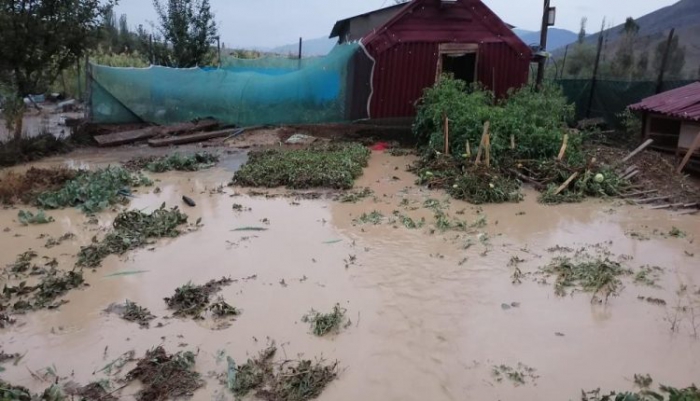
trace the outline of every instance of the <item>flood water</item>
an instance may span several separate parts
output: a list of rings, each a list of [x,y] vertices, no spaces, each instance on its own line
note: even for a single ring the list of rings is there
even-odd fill
[[[612,201],[591,200],[577,205],[541,206],[530,191],[522,203],[478,207],[450,199],[442,192],[415,187],[414,176],[404,170],[410,159],[375,153],[356,187],[371,187],[375,195],[353,204],[327,200],[249,197],[246,189],[225,187],[238,163],[230,160],[221,167],[201,172],[152,175],[162,192],[153,194],[153,188],[137,192],[130,208],[152,210],[164,203],[185,208],[191,222],[202,217],[203,228],[120,257],[108,256],[101,268],[84,272],[89,287],[67,293],[67,303],[55,311],[41,311],[18,316],[16,325],[0,331],[0,343],[4,352],[26,354],[17,365],[3,364],[2,379],[40,392],[49,385],[31,374],[53,366],[60,377],[84,384],[107,377],[100,369],[125,352],[134,350],[138,358],[155,345],[163,345],[169,353],[188,349],[198,354],[196,368],[207,380],[207,386],[195,393],[194,400],[234,399],[217,376],[226,372],[224,353],[241,363],[274,340],[280,347],[280,358],[339,360],[342,373],[318,398],[324,400],[578,400],[582,389],[632,390],[634,374],[650,374],[656,382],[683,388],[700,380],[700,242],[700,217],[653,211]],[[555,294],[552,279],[545,285],[527,277],[513,285],[511,258],[521,258],[520,270],[532,273],[561,253],[547,251],[554,246],[581,248],[601,244],[628,268],[653,265],[664,268],[656,287],[635,284],[631,278],[624,278],[620,295],[602,303],[591,302],[591,294],[582,292],[560,297]],[[57,258],[62,269],[72,269],[78,249],[106,231],[115,212],[101,213],[99,226],[86,224],[88,218],[76,210],[48,211],[57,221],[46,225],[23,227],[17,222],[17,209],[0,210],[0,267],[13,262],[18,254],[32,248],[42,257]],[[196,321],[172,318],[163,300],[188,281],[199,284],[225,276],[240,280],[220,292],[229,303],[244,311],[230,326],[219,330],[211,320]],[[346,309],[351,324],[336,335],[318,339],[301,319],[311,308],[327,312],[338,302]],[[423,206],[425,199],[438,199],[451,217],[473,222],[485,217],[486,225],[467,231],[433,232],[433,212]],[[157,318],[147,330],[103,311],[110,305],[128,299],[148,308]],[[358,224],[353,220],[375,210],[388,217],[396,210],[417,220],[424,216],[428,222],[422,229],[408,229],[400,223]],[[516,366],[520,363],[536,370],[522,385],[494,379],[494,365]],[[52,249],[45,249],[41,233],[56,238],[69,231],[77,236]],[[133,399],[138,387],[132,385],[116,393],[123,400]],[[668,233],[675,226],[687,235],[679,239],[652,232]],[[638,300],[639,296],[665,299],[666,307]],[[181,195],[191,196],[198,204],[194,209],[182,205]],[[231,230],[247,226],[266,227],[268,231],[240,232]],[[630,232],[646,233],[651,239],[641,241],[630,236]],[[253,210],[241,212],[231,210],[234,202]],[[138,274],[109,276],[137,270]],[[89,165],[102,162],[93,156]],[[678,295],[681,285],[689,289]]]

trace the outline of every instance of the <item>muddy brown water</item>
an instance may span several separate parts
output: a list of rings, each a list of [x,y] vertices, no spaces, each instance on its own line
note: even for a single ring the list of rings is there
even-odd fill
[[[70,292],[60,309],[17,316],[17,325],[0,331],[2,350],[26,354],[17,365],[3,364],[2,379],[40,392],[48,385],[30,374],[52,366],[61,377],[85,384],[108,376],[99,369],[130,349],[140,356],[151,347],[163,344],[169,352],[188,350],[198,353],[196,369],[207,379],[207,386],[194,394],[195,400],[234,399],[216,376],[226,372],[225,353],[241,363],[264,347],[271,338],[280,346],[280,358],[322,358],[340,361],[341,374],[318,399],[327,400],[578,400],[581,389],[632,390],[634,373],[650,374],[656,382],[684,387],[700,379],[700,341],[694,334],[700,327],[700,305],[696,296],[684,300],[697,311],[695,328],[691,313],[676,314],[677,291],[682,284],[696,292],[700,285],[700,218],[597,200],[553,207],[537,204],[535,193],[528,192],[523,203],[476,207],[412,185],[416,177],[404,170],[410,159],[374,154],[357,187],[370,186],[376,195],[352,205],[326,200],[250,197],[241,188],[216,188],[229,180],[237,162],[228,160],[226,167],[199,172],[153,175],[163,192],[138,192],[130,207],[151,210],[163,203],[182,206],[192,221],[202,217],[204,228],[120,257],[110,256],[99,269],[84,272],[90,287]],[[522,272],[534,271],[557,255],[546,250],[556,245],[577,248],[604,242],[615,258],[626,255],[628,266],[655,265],[665,267],[658,288],[637,285],[627,278],[620,295],[602,304],[592,303],[590,294],[556,297],[551,280],[547,286],[526,278],[521,285],[512,285],[510,259],[515,256],[525,260],[519,265]],[[80,246],[109,227],[115,212],[101,213],[99,226],[86,224],[87,218],[76,210],[48,211],[57,221],[47,225],[23,227],[16,222],[17,209],[0,210],[0,267],[13,262],[17,255],[31,247],[42,256],[58,258],[61,268],[71,269]],[[244,311],[230,327],[219,331],[210,319],[200,322],[171,318],[163,299],[188,280],[198,284],[225,276],[240,280],[221,292],[227,301]],[[311,309],[329,311],[336,302],[345,307],[352,324],[339,334],[324,338],[314,337],[300,318]],[[431,234],[432,212],[421,205],[428,197],[449,203],[448,214],[473,223],[482,214],[489,224],[470,233],[451,231]],[[110,304],[128,299],[148,308],[158,317],[148,330],[103,312]],[[423,229],[352,223],[361,214],[377,210],[389,217],[394,210],[429,221]],[[516,366],[520,363],[536,369],[537,379],[518,386],[507,380],[498,383],[491,372],[494,365]],[[49,163],[100,165],[114,161],[93,156],[53,160]],[[46,249],[41,234],[57,237],[69,231],[77,237],[51,249]],[[666,233],[674,226],[688,234],[684,239],[651,234],[654,228]],[[666,299],[666,307],[637,300],[638,295]],[[130,386],[118,392],[121,399],[132,399],[139,386]],[[267,232],[236,232],[231,230],[246,226],[267,227]],[[641,242],[625,234],[631,231],[649,234],[652,239]],[[188,208],[180,202],[183,194],[195,199],[198,207]],[[253,209],[246,213],[231,210],[234,202]],[[144,271],[138,274],[107,277],[128,271]],[[506,310],[501,305],[515,302],[520,305]],[[479,240],[488,236],[488,248]]]

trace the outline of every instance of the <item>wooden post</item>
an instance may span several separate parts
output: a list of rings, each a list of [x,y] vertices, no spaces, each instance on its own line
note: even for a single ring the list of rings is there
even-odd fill
[[[470,143],[468,139],[466,142],[466,153],[468,159],[469,157],[470,159],[471,155]]]
[[[449,118],[446,116],[444,116],[444,146],[444,151],[445,155],[449,155]]]
[[[485,138],[485,142],[484,146],[485,150],[486,166],[486,167],[490,167],[490,135],[491,134],[487,133]]]
[[[482,136],[480,144],[478,149],[476,158],[475,163],[476,165],[480,164],[481,156],[483,150],[485,139],[488,134],[490,125],[490,121],[487,121],[484,125],[483,133]]]
[[[546,51],[547,45],[549,22],[549,18],[550,0],[544,0],[544,6],[543,10],[541,30],[540,45],[540,51]],[[538,61],[538,67],[536,81],[536,87],[538,91],[541,86],[544,79],[546,63],[547,59],[545,57],[541,57]]]
[[[511,150],[514,150],[515,148],[515,139],[514,134],[511,134],[510,139],[510,144]]]
[[[577,177],[579,173],[575,172],[559,187],[557,189],[554,193],[553,195],[558,195],[571,184],[572,181]]]
[[[649,139],[628,155],[621,161],[622,163],[626,162],[635,156],[642,151],[647,147],[653,143],[654,141],[653,139]]]
[[[590,95],[589,96],[589,101],[586,113],[586,118],[590,118],[596,86],[598,69],[599,69],[600,60],[603,43],[603,30],[601,30],[598,42],[597,52],[594,67],[591,83]]]
[[[302,37],[299,38],[298,55],[298,59],[301,60],[302,58],[302,51],[303,41]]]
[[[568,138],[569,138],[568,134],[565,134],[563,138],[563,142],[559,153],[557,159],[558,161],[562,161],[566,151],[568,143]]]
[[[561,69],[559,76],[559,80],[562,80],[566,64],[568,53],[569,45],[567,45],[565,49],[565,52]]]
[[[693,142],[681,163],[676,170],[676,173],[681,173],[683,169],[697,149],[700,148],[700,133],[699,131]]]
[[[667,67],[668,60],[670,53],[670,49],[673,37],[675,33],[675,28],[672,28],[668,36],[667,45],[665,49],[664,54],[657,81],[656,92],[654,93],[658,94],[662,92],[663,86],[663,81],[666,67]]]
[[[218,60],[218,68],[220,69],[222,64],[221,55],[221,49],[220,36],[217,36],[217,42]]]

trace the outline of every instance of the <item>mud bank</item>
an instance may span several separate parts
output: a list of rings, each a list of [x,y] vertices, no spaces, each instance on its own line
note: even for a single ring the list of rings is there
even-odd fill
[[[204,226],[197,231],[119,257],[109,256],[100,269],[84,271],[88,288],[72,291],[64,298],[70,302],[53,311],[42,311],[16,316],[17,324],[0,331],[0,343],[5,352],[25,354],[17,365],[3,364],[2,379],[40,392],[48,385],[30,374],[52,366],[60,377],[85,384],[110,376],[101,368],[131,349],[139,356],[159,344],[172,353],[185,349],[197,353],[196,368],[208,382],[193,399],[234,399],[220,379],[226,371],[225,354],[242,363],[275,339],[281,359],[321,358],[340,361],[340,377],[321,394],[320,400],[380,399],[385,400],[569,400],[579,398],[581,389],[632,390],[634,373],[650,374],[657,382],[680,387],[690,385],[700,371],[700,296],[694,292],[700,290],[700,219],[604,201],[551,207],[536,204],[536,193],[527,193],[523,203],[476,207],[412,185],[416,177],[404,170],[410,159],[375,153],[356,186],[372,188],[373,195],[356,203],[247,196],[247,189],[225,187],[238,161],[225,162],[225,167],[199,172],[152,175],[161,191],[143,190],[131,202],[130,208],[153,210],[163,204],[182,207],[192,222],[201,217]],[[603,303],[591,303],[591,294],[581,292],[564,298],[555,295],[551,278],[545,285],[532,278],[513,285],[514,257],[521,272],[534,272],[559,254],[550,247],[593,248],[595,243],[633,269],[649,264],[664,268],[655,286],[639,285],[626,278],[619,295]],[[56,258],[60,269],[72,269],[78,249],[108,228],[115,213],[101,213],[98,225],[86,224],[89,219],[74,209],[48,212],[56,221],[47,225],[23,227],[17,222],[17,209],[0,210],[0,267],[13,262],[18,254],[32,248],[42,257]],[[208,316],[202,321],[172,318],[163,299],[188,281],[200,285],[225,276],[238,280],[219,293],[242,313],[225,328]],[[300,319],[312,308],[325,312],[339,302],[352,322],[338,334],[318,339]],[[103,310],[127,299],[149,309],[157,317],[147,330]],[[516,366],[520,363],[535,370],[524,384],[495,380],[494,365]],[[434,208],[426,208],[426,200],[438,201],[444,214],[469,223],[470,229],[441,231],[434,227]],[[427,219],[423,227],[409,230],[400,220],[390,221],[395,211],[414,220]],[[77,236],[51,249],[45,248],[46,236],[59,237],[69,231]],[[384,216],[380,224],[362,223],[359,216],[376,211]],[[71,163],[104,164],[115,161],[92,155]],[[115,393],[122,399],[132,399],[139,388],[134,384]],[[638,300],[639,296],[664,299],[665,307]],[[181,202],[183,194],[195,199],[198,207],[188,208]],[[674,226],[685,234],[682,239],[666,235]],[[687,303],[695,312],[678,314],[676,307]],[[242,227],[260,227],[264,231],[234,231]],[[41,164],[66,163],[65,159],[52,159]],[[643,233],[650,239],[641,241],[631,233]],[[683,284],[692,295],[677,294]]]

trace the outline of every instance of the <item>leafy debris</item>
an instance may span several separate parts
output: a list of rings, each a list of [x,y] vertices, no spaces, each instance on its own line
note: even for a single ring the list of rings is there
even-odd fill
[[[195,285],[190,282],[176,289],[173,296],[164,299],[169,309],[174,310],[174,315],[178,317],[191,317],[195,319],[202,319],[201,313],[210,305],[210,296],[220,291],[223,287],[231,284],[233,280],[229,278],[222,278],[220,281],[212,280],[204,285],[200,286]]]
[[[193,395],[194,391],[204,386],[204,382],[194,369],[195,361],[195,354],[189,351],[168,355],[162,346],[156,348],[146,352],[145,356],[137,362],[137,366],[127,374],[126,381],[138,380],[143,384],[143,388],[137,393],[136,398],[141,401],[164,400]]]
[[[69,240],[75,238],[75,234],[71,233],[67,233],[57,238],[49,238],[44,246],[48,249],[61,245],[64,241]]]
[[[621,288],[620,276],[632,274],[631,270],[625,268],[618,262],[606,258],[594,257],[584,254],[575,259],[568,257],[556,257],[546,266],[540,268],[540,272],[546,277],[555,276],[555,293],[560,296],[565,296],[570,288],[577,289],[594,294],[594,300],[598,294],[602,294],[606,300],[610,295],[617,295]]]
[[[100,242],[93,238],[93,244],[81,248],[78,257],[77,266],[86,267],[98,267],[104,258],[111,254],[121,255],[128,251],[141,247],[149,243],[149,240],[161,238],[173,238],[179,236],[181,232],[178,227],[187,222],[187,215],[179,211],[177,207],[167,210],[164,203],[160,208],[149,214],[139,211],[125,211],[118,214],[114,221],[112,230]]]
[[[25,273],[30,269],[31,265],[31,261],[39,255],[33,250],[29,250],[19,255],[18,254],[16,261],[12,264],[8,265],[7,268],[13,273]]]
[[[200,152],[192,155],[185,156],[177,153],[168,156],[156,158],[148,161],[144,167],[150,172],[159,173],[165,172],[173,170],[178,171],[197,171],[209,168],[215,165],[220,160],[218,155],[206,152]]]
[[[493,366],[492,374],[497,382],[502,382],[505,378],[512,382],[515,386],[524,385],[529,381],[533,383],[540,377],[534,373],[537,371],[535,369],[521,363],[518,363],[517,367],[514,368],[506,365]]]
[[[126,300],[123,311],[121,315],[121,318],[128,321],[138,323],[141,327],[148,328],[150,324],[150,321],[156,318],[148,309],[128,300]]]
[[[312,309],[308,314],[302,317],[302,322],[309,323],[311,326],[313,333],[318,336],[323,336],[332,332],[339,332],[345,318],[346,309],[340,307],[340,304],[336,304],[333,308],[332,312],[325,314],[319,312]]]
[[[47,224],[55,221],[53,217],[45,215],[44,211],[39,211],[35,214],[29,211],[21,210],[18,213],[18,220],[23,226],[43,224]]]

